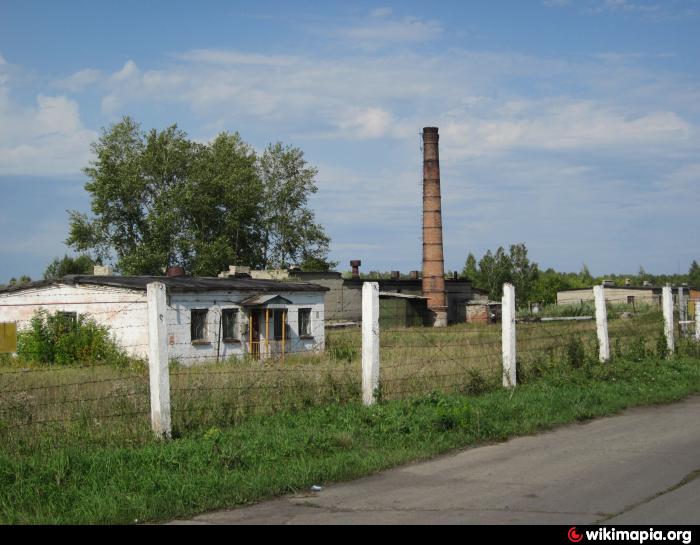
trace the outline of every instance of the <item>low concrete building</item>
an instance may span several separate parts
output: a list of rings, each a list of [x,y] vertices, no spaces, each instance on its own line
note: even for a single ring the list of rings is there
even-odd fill
[[[606,301],[612,303],[631,304],[642,303],[660,305],[662,297],[662,287],[650,286],[634,287],[636,286],[606,286],[604,291]],[[578,304],[594,300],[593,292],[593,288],[580,288],[576,289],[565,290],[557,292],[557,305]],[[683,286],[684,295],[689,303],[700,297],[700,290]],[[673,287],[672,290],[674,305],[678,305],[678,287]]]
[[[323,350],[325,341],[324,328],[324,294],[328,288],[308,283],[271,281],[246,278],[209,278],[137,276],[131,277],[70,275],[58,280],[33,282],[0,289],[0,322],[15,322],[19,331],[26,328],[36,311],[43,309],[51,313],[60,312],[70,316],[84,315],[111,329],[117,342],[135,357],[147,357],[148,337],[146,286],[153,282],[162,282],[167,288],[168,303],[166,319],[168,333],[169,357],[187,365],[209,360],[244,356],[267,357],[279,354]]]
[[[629,304],[636,303],[660,304],[661,300],[661,288],[653,287],[611,286],[606,286],[604,291],[606,301],[614,303],[625,303]],[[565,290],[557,292],[557,305],[578,304],[583,302],[594,301],[593,288],[580,288],[576,289]],[[676,289],[673,293],[677,293]]]
[[[502,308],[502,302],[484,300],[482,301],[473,301],[466,303],[466,323],[493,323],[501,320]]]
[[[402,278],[396,273],[396,278],[385,279],[343,278],[341,272],[304,272],[297,269],[277,269],[261,271],[251,270],[250,274],[253,279],[273,279],[283,281],[297,281],[310,282],[328,288],[324,298],[326,319],[329,324],[336,322],[360,322],[362,310],[362,287],[365,282],[378,282],[380,292],[403,294],[412,296],[423,297],[422,281],[417,274],[412,278]],[[465,304],[469,301],[484,297],[481,291],[473,288],[470,281],[453,278],[445,278],[445,285],[449,323],[462,323],[466,321]],[[225,271],[222,275],[230,274]]]
[[[383,292],[379,291],[379,322],[380,328],[414,327],[425,326],[430,324],[427,298],[421,296],[390,292]]]

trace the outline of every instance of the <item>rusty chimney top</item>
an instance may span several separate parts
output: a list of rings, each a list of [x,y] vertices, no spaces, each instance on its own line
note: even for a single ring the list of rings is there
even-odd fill
[[[358,279],[360,278],[359,269],[360,265],[361,267],[361,260],[352,260],[351,259],[350,264],[352,268],[352,278],[354,279]]]
[[[439,136],[437,127],[425,127],[422,134],[423,144],[423,265],[422,286],[423,296],[428,299],[428,307],[435,315],[434,327],[443,327],[447,325],[447,309],[445,288],[442,232],[441,201],[439,159],[438,143]]]
[[[181,277],[186,275],[185,270],[183,267],[177,266],[173,266],[175,267],[168,267],[166,271],[166,276],[169,277]]]

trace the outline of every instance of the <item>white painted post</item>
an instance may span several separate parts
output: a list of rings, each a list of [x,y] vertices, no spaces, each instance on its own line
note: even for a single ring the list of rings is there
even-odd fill
[[[362,389],[363,403],[368,406],[376,403],[376,391],[379,385],[379,284],[375,282],[364,282],[362,290]]]
[[[148,352],[150,387],[152,429],[159,438],[170,438],[171,434],[170,390],[169,379],[167,330],[166,315],[166,286],[158,281],[147,285],[147,306],[149,341]]]
[[[516,339],[515,316],[515,290],[513,285],[506,283],[503,286],[502,309],[502,349],[503,371],[503,387],[510,388],[517,386],[516,355]]]
[[[609,361],[610,357],[610,350],[607,319],[607,312],[603,285],[598,285],[593,287],[595,306],[597,332],[599,344],[599,358],[602,363]]]
[[[699,342],[700,342],[700,299],[695,301],[695,340]]]
[[[687,319],[688,321],[687,309],[688,301],[685,294],[685,289],[682,287],[678,287],[678,297],[679,319],[681,333],[683,337],[687,336],[688,328]]]
[[[664,332],[666,337],[669,354],[669,358],[675,351],[674,335],[673,304],[672,287],[668,284],[662,288],[662,303],[664,322]]]

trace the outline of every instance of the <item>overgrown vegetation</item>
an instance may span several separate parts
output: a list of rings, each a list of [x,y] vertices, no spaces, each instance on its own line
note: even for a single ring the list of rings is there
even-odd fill
[[[143,435],[104,434],[97,444],[87,421],[65,431],[59,444],[46,433],[24,443],[4,433],[0,453],[0,520],[4,523],[129,523],[187,517],[208,510],[227,508],[286,493],[306,490],[313,484],[323,484],[354,478],[412,460],[426,458],[449,450],[512,437],[613,413],[630,406],[670,402],[700,391],[700,361],[690,357],[677,357],[671,360],[646,359],[636,362],[619,359],[608,365],[584,365],[574,370],[566,364],[549,368],[512,392],[499,389],[469,396],[431,392],[366,408],[355,402],[285,411],[266,416],[253,416],[234,426],[214,426],[194,431],[168,442],[151,440],[144,424]]]
[[[125,523],[187,516],[210,509],[229,507],[328,482],[351,478],[458,447],[499,440],[613,412],[632,405],[666,402],[700,391],[700,346],[691,339],[679,339],[675,355],[669,359],[659,317],[652,315],[609,321],[613,361],[600,364],[594,322],[523,323],[518,325],[518,388],[505,392],[501,385],[500,325],[458,325],[439,330],[414,328],[381,331],[380,403],[370,409],[360,406],[360,330],[352,329],[328,331],[325,353],[288,355],[285,360],[234,360],[193,368],[171,365],[172,441],[155,441],[149,427],[148,377],[145,368],[92,365],[85,367],[53,363],[0,366],[0,523]],[[37,316],[33,338],[41,340],[69,326]]]
[[[70,365],[109,364],[118,367],[127,367],[132,361],[113,339],[107,327],[99,325],[93,320],[85,316],[58,312],[52,314],[42,309],[37,311],[31,319],[29,328],[18,333],[17,346],[18,364],[36,363],[66,366]]]

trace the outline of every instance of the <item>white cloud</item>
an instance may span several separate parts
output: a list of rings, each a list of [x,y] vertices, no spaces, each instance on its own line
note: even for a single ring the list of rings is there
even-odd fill
[[[655,111],[634,115],[626,115],[617,109],[595,101],[567,100],[558,99],[553,101],[539,100],[505,105],[485,119],[472,118],[466,113],[445,121],[442,132],[448,142],[448,155],[454,158],[484,155],[518,149],[535,149],[545,151],[612,149],[626,154],[658,152],[670,149],[678,150],[698,145],[695,128],[673,111]]]
[[[343,112],[339,118],[335,123],[342,135],[350,135],[362,139],[384,137],[392,125],[392,116],[388,111],[376,107],[372,108],[349,108]]]
[[[227,50],[205,49],[195,49],[176,56],[179,59],[195,63],[205,63],[225,65],[247,65],[270,66],[288,66],[298,62],[299,58],[292,56],[253,54]]]
[[[56,87],[72,92],[79,92],[89,87],[98,83],[102,80],[103,76],[102,72],[95,69],[87,68],[74,73],[65,78],[59,79],[54,82]]]
[[[376,8],[370,11],[370,17],[375,18],[385,18],[391,16],[393,12],[392,8],[386,7],[379,7],[381,8]]]
[[[64,96],[53,96],[37,95],[35,106],[23,107],[10,100],[9,89],[0,87],[0,175],[14,174],[51,176],[56,175],[77,174],[87,163],[90,156],[90,143],[96,139],[97,133],[84,127],[81,121],[77,102]]]
[[[356,25],[333,30],[333,35],[338,38],[347,42],[352,46],[361,49],[372,51],[389,46],[420,43],[435,40],[443,33],[442,25],[436,21],[427,21],[412,17],[407,17],[391,20],[384,17],[379,18],[375,17],[367,21]]]

